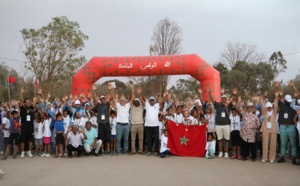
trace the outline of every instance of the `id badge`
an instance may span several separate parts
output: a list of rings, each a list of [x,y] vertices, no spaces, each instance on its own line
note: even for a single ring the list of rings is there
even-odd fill
[[[222,112],[221,115],[221,117],[225,117],[225,112]]]
[[[288,119],[288,113],[285,113],[284,115],[284,119]]]
[[[267,124],[267,128],[270,129],[271,129],[272,124],[269,122]]]
[[[103,113],[101,116],[101,120],[105,120],[105,115]]]
[[[26,116],[26,121],[31,121],[31,116],[29,115]]]

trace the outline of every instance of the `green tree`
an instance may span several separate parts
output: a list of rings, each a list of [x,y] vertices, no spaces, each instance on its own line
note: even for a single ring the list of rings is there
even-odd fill
[[[25,66],[28,70],[32,71],[38,80],[40,85],[43,89],[45,94],[52,92],[62,85],[67,81],[71,81],[71,78],[76,71],[86,62],[85,57],[79,56],[79,52],[83,50],[84,46],[84,41],[88,39],[88,36],[81,32],[79,24],[76,22],[70,21],[67,17],[63,16],[61,17],[54,17],[50,23],[38,29],[29,29],[25,28],[20,31],[22,35],[25,47],[24,54],[29,62],[25,62]]]
[[[280,52],[282,51],[277,51],[279,52],[274,52],[270,57],[268,61],[269,65],[270,63],[272,67],[272,69],[274,72],[275,78],[278,77],[279,74],[283,72],[287,69],[287,62],[284,58],[282,53]]]

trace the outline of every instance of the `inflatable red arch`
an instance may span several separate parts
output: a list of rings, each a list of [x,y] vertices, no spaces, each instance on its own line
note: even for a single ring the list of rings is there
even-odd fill
[[[215,99],[218,101],[220,100],[220,79],[219,72],[202,59],[197,54],[191,54],[187,55],[180,55],[158,56],[144,56],[110,57],[94,57],[88,62],[73,76],[72,93],[75,95],[83,93],[88,94],[91,90],[92,84],[102,77],[119,76],[147,76],[170,75],[178,75],[187,74],[192,76],[200,82],[204,100],[208,100],[208,95],[207,88],[210,88]]]

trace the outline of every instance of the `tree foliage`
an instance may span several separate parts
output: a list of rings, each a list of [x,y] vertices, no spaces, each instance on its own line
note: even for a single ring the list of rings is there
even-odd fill
[[[186,79],[181,79],[177,80],[176,84],[176,88],[175,86],[173,86],[170,88],[170,92],[174,93],[177,97],[178,100],[183,100],[189,97],[193,97],[198,94],[198,90],[200,86],[200,85],[199,81],[192,77],[190,77]]]
[[[228,42],[226,45],[226,46],[222,52],[221,52],[219,61],[229,68],[233,68],[238,61],[243,61],[249,63],[258,63],[262,61],[265,57],[266,56],[262,53],[258,53],[256,45],[252,45],[245,43],[234,43]]]
[[[282,51],[277,51],[279,52],[274,52],[270,57],[268,63],[271,64],[272,68],[272,69],[274,72],[276,78],[280,73],[285,72],[285,71],[287,68],[287,62],[284,58],[282,53],[280,52]]]
[[[67,17],[63,16],[61,17],[54,17],[50,23],[38,29],[29,29],[25,28],[20,31],[22,35],[25,47],[24,54],[28,60],[25,64],[26,68],[34,73],[45,93],[51,92],[60,86],[62,86],[66,81],[70,81],[72,76],[76,73],[77,69],[81,67],[86,61],[84,56],[78,56],[78,53],[84,49],[84,41],[88,39],[88,36],[81,32],[79,24],[76,22],[70,21]]]

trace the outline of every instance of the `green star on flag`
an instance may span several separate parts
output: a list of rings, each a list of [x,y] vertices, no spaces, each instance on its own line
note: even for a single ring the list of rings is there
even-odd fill
[[[180,138],[180,142],[181,140],[180,145],[184,145],[183,144],[186,146],[187,146],[187,142],[190,140],[188,139],[184,136],[183,138]]]

